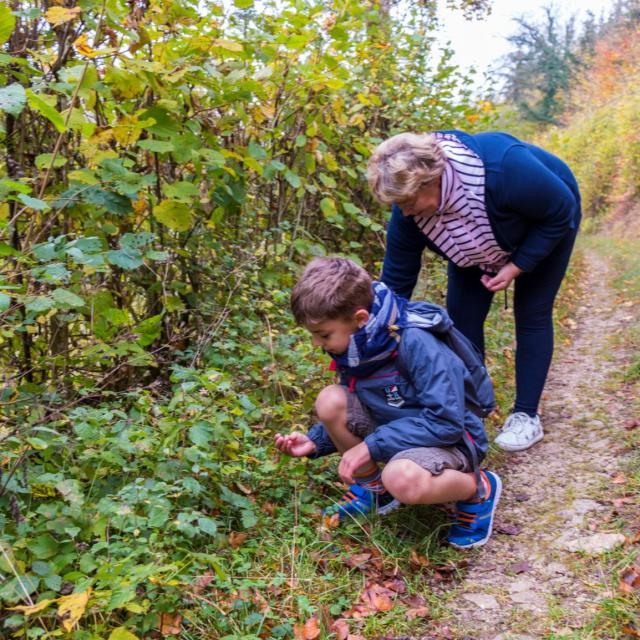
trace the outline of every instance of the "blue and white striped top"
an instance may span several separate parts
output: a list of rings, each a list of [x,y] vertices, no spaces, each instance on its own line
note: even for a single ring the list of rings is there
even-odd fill
[[[483,162],[476,154],[458,140],[453,134],[437,132],[435,135],[446,157],[445,169],[442,175],[441,200],[439,210],[430,218],[415,218],[416,223],[421,230],[445,255],[457,265],[462,267],[477,266],[490,273],[496,272],[509,261],[510,254],[500,247],[491,228],[486,210],[484,194],[485,190],[485,171]]]

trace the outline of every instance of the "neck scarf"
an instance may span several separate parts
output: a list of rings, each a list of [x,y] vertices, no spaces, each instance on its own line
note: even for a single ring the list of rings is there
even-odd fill
[[[347,351],[341,355],[327,352],[335,360],[340,371],[355,377],[368,377],[395,355],[400,338],[400,327],[406,323],[406,308],[408,301],[401,297],[397,296],[383,282],[373,281],[374,298],[371,309],[368,322],[351,336]]]
[[[510,255],[500,247],[491,228],[485,206],[485,171],[483,161],[452,134],[436,133],[439,144],[447,159],[442,177],[441,201],[439,209],[435,215],[425,219],[417,218],[416,222],[423,232],[452,262],[461,267],[478,266],[486,272],[496,272],[507,263]]]

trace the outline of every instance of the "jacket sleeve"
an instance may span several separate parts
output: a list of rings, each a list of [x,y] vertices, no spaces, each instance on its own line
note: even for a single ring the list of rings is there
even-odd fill
[[[398,205],[394,205],[387,230],[386,248],[381,277],[381,281],[391,288],[396,294],[406,298],[410,298],[417,281],[421,266],[421,256],[425,246],[422,234],[412,218],[404,218]]]
[[[511,259],[514,264],[526,272],[533,270],[538,263],[550,253],[573,224],[579,204],[571,190],[563,180],[541,162],[524,146],[516,145],[508,151],[503,161],[503,173],[501,191],[498,197],[501,201],[501,208],[507,211],[512,211],[526,218],[530,224],[530,228],[523,242],[512,255]]]
[[[419,414],[396,419],[380,426],[364,439],[373,460],[386,462],[398,452],[415,447],[442,447],[456,445],[463,438],[465,413],[464,382],[462,364],[453,360],[453,356],[436,337],[426,332],[417,330],[418,334],[408,331],[403,335],[400,353],[406,373],[415,389],[422,409]]]
[[[335,446],[324,426],[321,422],[313,424],[306,435],[315,443],[316,447],[315,452],[308,456],[311,460],[331,454],[337,451]]]

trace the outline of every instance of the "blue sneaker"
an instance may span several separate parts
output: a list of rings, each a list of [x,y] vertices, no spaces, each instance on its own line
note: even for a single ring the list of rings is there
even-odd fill
[[[377,494],[357,484],[353,484],[349,488],[346,494],[336,503],[324,509],[323,515],[328,516],[339,514],[339,519],[343,520],[348,517],[354,517],[374,512],[378,515],[384,515],[399,507],[401,503],[397,500],[389,493]]]
[[[489,471],[481,472],[489,482],[490,488],[489,497],[481,502],[475,503],[461,501],[456,503],[457,512],[456,521],[451,527],[447,537],[448,543],[457,548],[463,549],[481,546],[487,542],[491,535],[495,511],[501,494],[502,484],[498,475]]]

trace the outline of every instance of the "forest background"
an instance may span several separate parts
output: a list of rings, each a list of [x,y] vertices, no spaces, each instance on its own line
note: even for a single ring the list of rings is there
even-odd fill
[[[137,637],[232,638],[341,637],[335,622],[350,613],[368,638],[394,627],[406,631],[438,611],[435,601],[426,608],[417,577],[406,585],[409,622],[370,593],[368,615],[358,615],[350,564],[339,559],[360,543],[382,550],[409,574],[429,556],[431,573],[447,574],[458,558],[418,519],[383,530],[370,525],[318,532],[318,507],[340,495],[326,464],[278,459],[271,445],[273,432],[308,426],[314,392],[329,379],[325,363],[287,312],[289,290],[302,264],[317,254],[342,253],[360,261],[374,273],[380,271],[386,214],[369,196],[365,178],[366,159],[379,141],[401,130],[502,129],[542,143],[568,161],[580,180],[588,228],[621,199],[632,199],[640,187],[638,3],[618,2],[606,18],[560,24],[551,8],[539,26],[522,21],[505,68],[505,93],[475,98],[470,83],[433,44],[435,3],[287,0],[283,2],[160,0],[13,1],[0,2],[0,101],[3,155],[0,182],[0,358],[3,378],[0,393],[0,637],[132,640]],[[509,377],[512,334],[503,322],[490,333],[489,363],[498,381]],[[440,260],[425,264],[423,294],[442,303],[444,272]],[[487,0],[459,0],[449,3],[476,17],[491,9]],[[510,404],[509,386],[498,385],[502,412]]]

